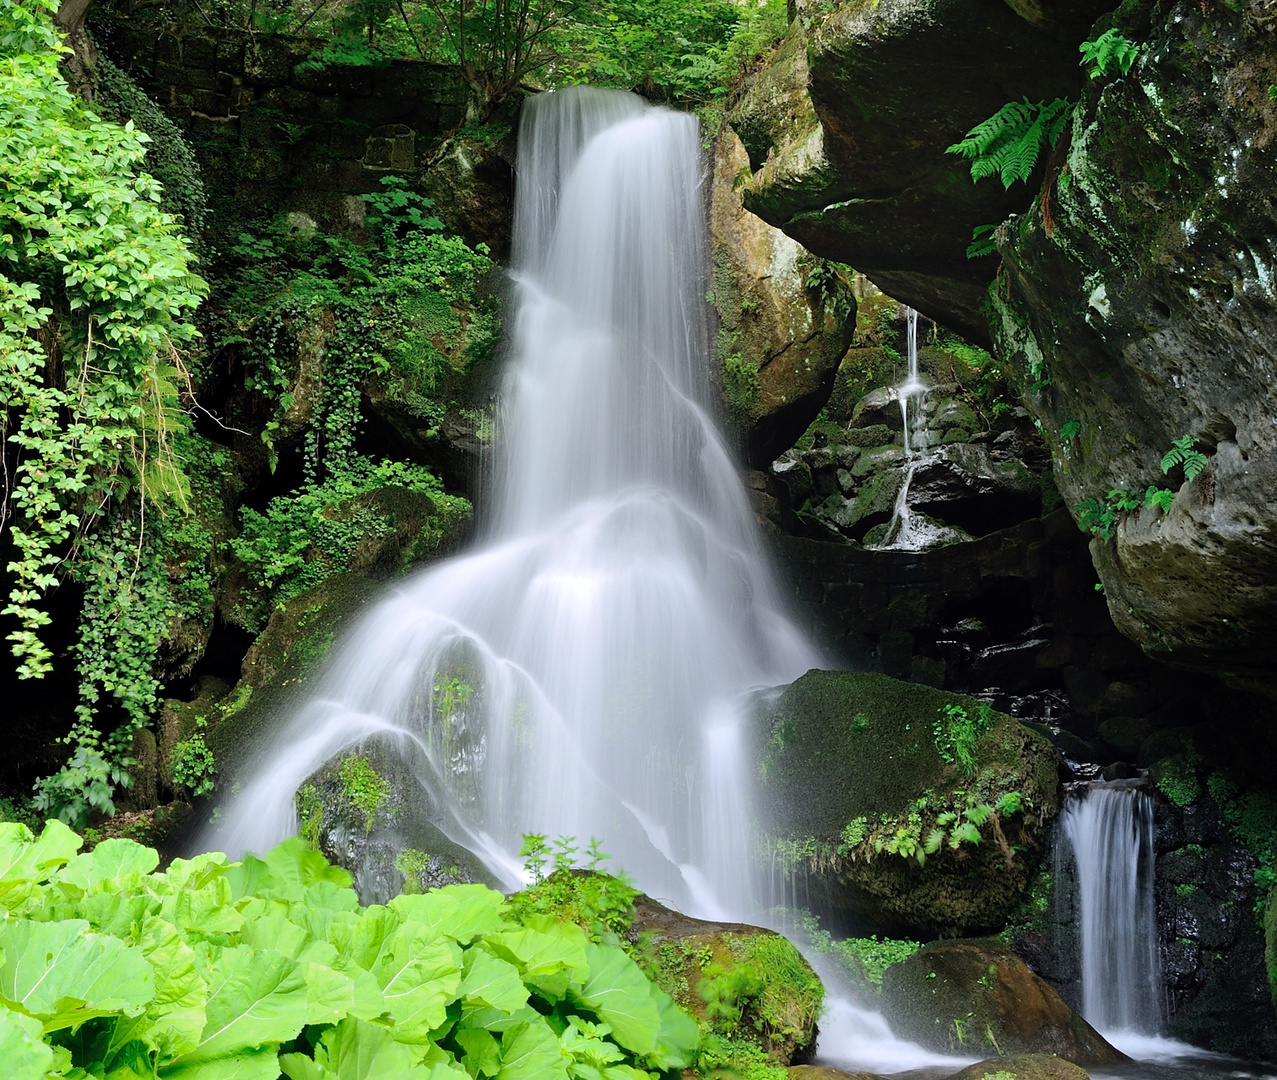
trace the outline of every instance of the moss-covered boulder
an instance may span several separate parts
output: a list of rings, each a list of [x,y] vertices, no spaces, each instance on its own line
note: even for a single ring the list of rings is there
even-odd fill
[[[932,943],[884,972],[881,1002],[884,1015],[897,1035],[938,1051],[970,1053],[1052,1054],[1081,1065],[1108,1064],[1126,1059],[1107,1042],[1015,954],[995,940],[952,940]]]
[[[1044,736],[970,698],[872,673],[812,671],[762,705],[758,769],[763,817],[770,824],[772,854],[789,873],[807,873],[814,900],[872,927],[921,935],[1000,928],[1024,896],[1043,853],[1058,806],[1058,754]]]
[[[707,1039],[707,1050],[721,1065],[740,1068],[764,1056],[771,1064],[782,1065],[804,1061],[816,1048],[816,1026],[825,994],[820,980],[794,945],[773,931],[742,924],[729,924],[693,919],[641,895],[636,897],[629,937],[650,977],[696,1019]]]
[[[718,350],[721,382],[728,418],[754,467],[765,467],[798,438],[826,402],[855,328],[856,301],[850,288],[834,268],[810,255],[795,241],[747,211],[742,204],[738,180],[742,169],[748,170],[748,155],[734,133],[725,126],[715,139],[711,158],[710,215],[713,267],[713,296],[719,319]]]
[[[1069,1061],[1049,1054],[1023,1054],[997,1057],[969,1065],[948,1080],[1089,1080],[1086,1071]]]
[[[787,1071],[790,1080],[881,1080],[877,1075],[865,1072],[849,1073],[826,1066],[812,1065],[799,1065],[790,1067]]]

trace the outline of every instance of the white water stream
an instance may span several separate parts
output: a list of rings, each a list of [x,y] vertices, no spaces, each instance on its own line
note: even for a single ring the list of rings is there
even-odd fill
[[[1163,1011],[1153,884],[1154,862],[1153,801],[1147,793],[1130,787],[1095,784],[1065,803],[1059,826],[1072,851],[1077,871],[1078,935],[1082,980],[1082,1016],[1117,1045],[1138,1044],[1157,1034]]]

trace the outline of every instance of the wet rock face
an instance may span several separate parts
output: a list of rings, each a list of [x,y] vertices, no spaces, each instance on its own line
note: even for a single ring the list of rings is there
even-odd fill
[[[710,207],[714,301],[719,317],[718,362],[728,418],[752,465],[764,466],[793,444],[825,404],[855,328],[856,301],[846,283],[792,239],[743,208],[737,177],[749,162],[743,146],[730,129],[724,127],[713,143]]]
[[[1029,402],[1056,451],[1057,482],[1069,506],[1125,488],[1142,497],[1150,484],[1174,492],[1169,512],[1147,508],[1118,516],[1113,541],[1094,540],[1092,551],[1116,625],[1152,656],[1220,675],[1240,687],[1277,695],[1272,659],[1277,641],[1277,428],[1276,297],[1273,290],[1277,105],[1267,94],[1277,72],[1277,39],[1272,18],[1257,4],[1199,4],[1194,0],[1133,11],[1119,29],[1145,46],[1130,75],[1089,82],[1073,120],[1059,173],[1032,210],[1002,231],[1005,278],[991,293],[992,328],[1000,356],[1028,374]],[[1191,483],[1178,467],[1163,476],[1161,457],[1185,434],[1209,462]],[[1063,426],[1074,423],[1078,437],[1059,441]]]
[[[999,1057],[976,1063],[959,1071],[949,1080],[1005,1080],[1009,1077],[1013,1080],[1088,1080],[1088,1074],[1077,1065],[1050,1054],[1014,1054]]]
[[[988,339],[979,311],[983,293],[995,269],[990,260],[966,260],[965,253],[974,225],[999,221],[1024,206],[1025,189],[1005,192],[998,183],[972,184],[967,166],[943,150],[1010,100],[1027,96],[1034,101],[1074,95],[1082,78],[1076,48],[1086,25],[1048,31],[1036,27],[1001,0],[862,0],[796,19],[785,44],[749,85],[729,117],[749,152],[754,177],[745,188],[745,206],[819,255],[852,264],[889,293],[979,341]],[[1033,16],[1038,23],[1055,21],[1039,11]]]
[[[1059,995],[1011,951],[992,940],[934,942],[883,972],[882,1009],[896,1034],[938,1051],[969,1053],[1053,1054],[1079,1065],[1101,1065],[1125,1059],[1063,1001]]]

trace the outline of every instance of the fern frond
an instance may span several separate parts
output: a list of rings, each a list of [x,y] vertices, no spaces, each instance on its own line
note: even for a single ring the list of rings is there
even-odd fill
[[[963,140],[948,147],[946,152],[957,154],[971,161],[971,174],[974,183],[990,175],[998,175],[1006,189],[1017,180],[1025,181],[1031,174],[1044,146],[1050,148],[1060,136],[1067,120],[1070,103],[1067,99],[1058,98],[1049,103],[1032,103],[1026,98],[1019,102],[1007,103],[992,116],[971,129]]]

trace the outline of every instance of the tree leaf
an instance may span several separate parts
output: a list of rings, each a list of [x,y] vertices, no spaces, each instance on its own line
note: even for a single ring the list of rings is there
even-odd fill
[[[152,967],[138,950],[115,938],[92,933],[84,919],[44,923],[12,918],[0,924],[0,945],[5,959],[0,969],[0,996],[8,1006],[40,1019],[45,1032],[76,1026],[92,1018],[119,1012],[129,1016],[138,1015],[155,995]]]

